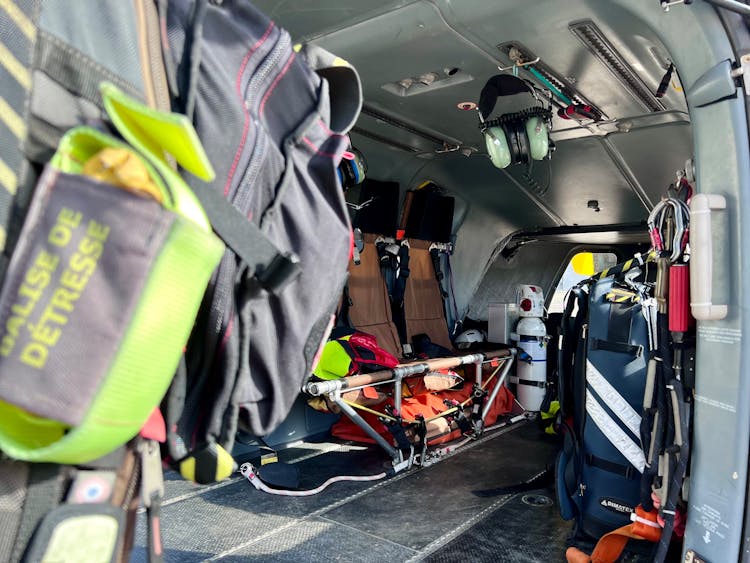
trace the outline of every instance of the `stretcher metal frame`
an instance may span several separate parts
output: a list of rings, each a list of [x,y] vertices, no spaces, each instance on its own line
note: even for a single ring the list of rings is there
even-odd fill
[[[390,443],[359,415],[356,411],[342,396],[343,392],[384,385],[392,384],[393,411],[400,414],[402,402],[402,383],[405,378],[426,375],[434,370],[448,369],[471,364],[475,364],[475,385],[481,389],[483,382],[483,364],[498,362],[498,369],[502,368],[499,378],[490,394],[485,400],[479,423],[474,425],[472,438],[478,438],[484,429],[484,422],[499,391],[506,379],[517,355],[516,348],[498,350],[446,358],[431,359],[418,362],[400,365],[394,368],[365,374],[354,375],[333,380],[307,382],[303,387],[303,391],[312,396],[327,396],[351,420],[381,447],[391,457],[394,471],[398,472],[409,468],[416,463],[421,465],[424,461],[424,455],[416,455],[414,447],[411,447],[408,457],[404,457],[405,452]],[[430,420],[449,416],[457,411],[459,407],[453,406],[430,418]],[[426,449],[426,440],[422,447],[422,454]]]

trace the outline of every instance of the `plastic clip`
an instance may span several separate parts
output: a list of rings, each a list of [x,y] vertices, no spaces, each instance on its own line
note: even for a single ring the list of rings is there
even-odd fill
[[[297,277],[301,273],[302,269],[299,263],[299,258],[292,253],[286,253],[282,254],[276,254],[272,260],[263,269],[256,272],[255,276],[262,288],[272,293],[277,293]]]

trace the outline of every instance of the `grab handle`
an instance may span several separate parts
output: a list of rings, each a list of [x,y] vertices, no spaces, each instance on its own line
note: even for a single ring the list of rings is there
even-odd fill
[[[691,309],[693,317],[698,320],[719,320],[725,318],[728,312],[728,305],[717,305],[713,303],[712,286],[713,262],[711,213],[712,209],[726,209],[726,201],[724,196],[713,194],[697,194],[692,197],[690,204],[690,233],[689,237],[691,257],[690,277]]]

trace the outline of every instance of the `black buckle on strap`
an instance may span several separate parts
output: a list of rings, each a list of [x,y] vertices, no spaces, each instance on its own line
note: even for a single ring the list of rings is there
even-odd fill
[[[271,261],[261,269],[260,268],[255,272],[255,277],[263,289],[273,293],[277,293],[289,283],[299,276],[302,270],[299,262],[299,258],[293,253],[281,253],[275,255]]]

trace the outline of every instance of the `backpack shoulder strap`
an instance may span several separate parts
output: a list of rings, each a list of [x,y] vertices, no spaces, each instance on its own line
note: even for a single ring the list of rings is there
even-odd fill
[[[282,251],[253,223],[241,212],[228,201],[223,194],[206,186],[192,189],[204,209],[217,235],[242,259],[246,266],[245,279],[249,276],[254,278],[262,288],[275,293],[301,273],[298,257],[292,253]]]

